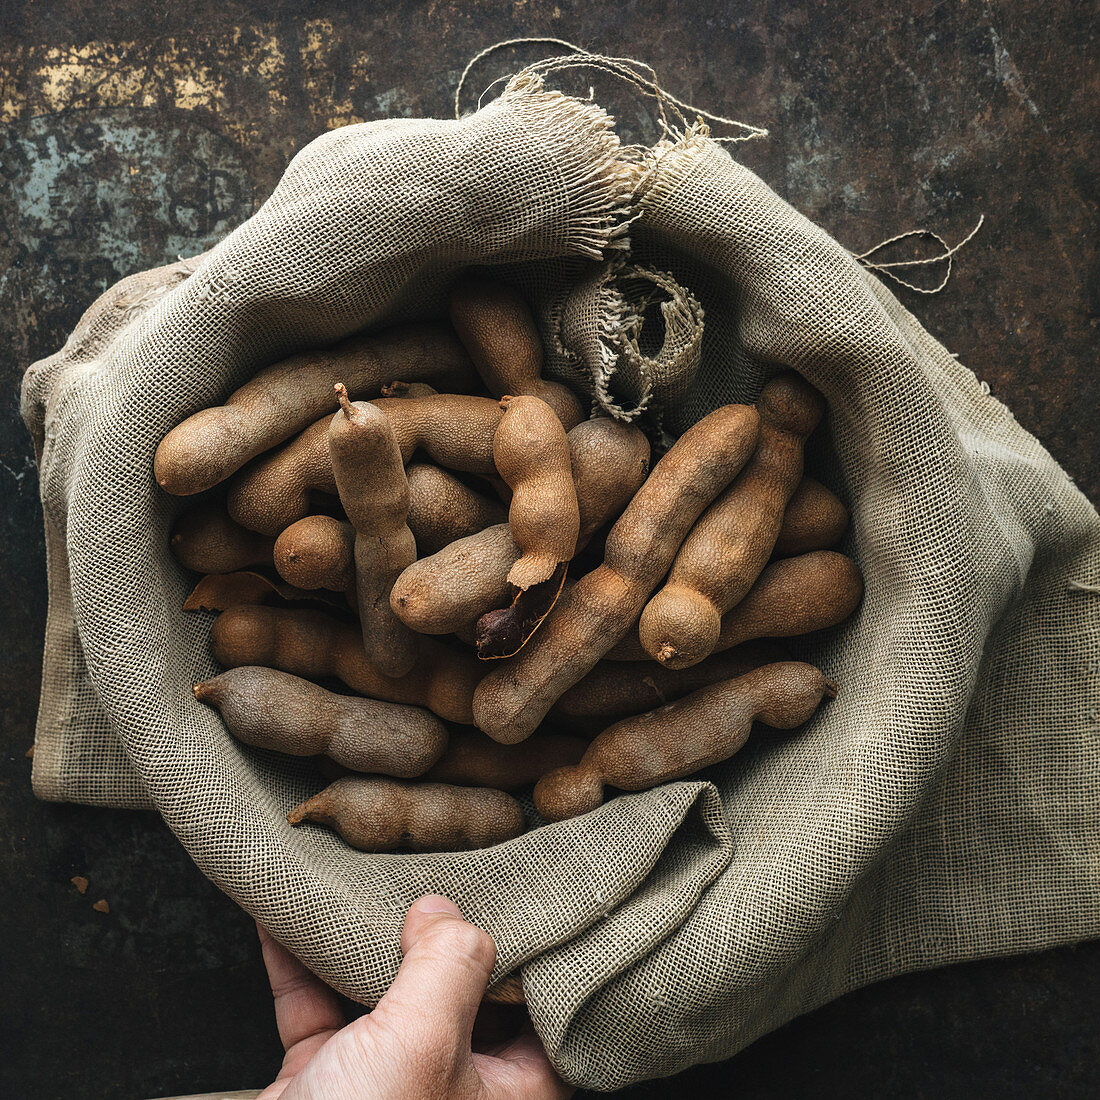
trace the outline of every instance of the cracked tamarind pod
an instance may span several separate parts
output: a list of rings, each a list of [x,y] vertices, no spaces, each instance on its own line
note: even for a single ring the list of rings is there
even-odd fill
[[[356,534],[354,549],[356,593],[365,654],[372,667],[392,678],[404,677],[416,661],[418,638],[392,611],[389,594],[398,575],[416,559],[416,543],[407,523],[409,489],[401,453],[388,417],[378,407],[366,402],[349,402],[346,386],[338,382],[335,387],[341,409],[333,416],[329,430],[330,456],[340,499]]]
[[[278,449],[257,459],[232,480],[227,499],[229,514],[244,527],[273,537],[313,511],[312,494],[337,492],[328,447],[328,430],[332,417],[326,416]],[[503,413],[497,401],[485,397],[441,393],[417,397],[380,398],[370,403],[387,414],[405,464],[419,446],[433,462],[452,470],[485,475],[494,473],[492,439]]]
[[[774,561],[765,568],[746,597],[722,617],[720,634],[715,653],[757,638],[777,638],[808,634],[837,625],[854,613],[863,596],[864,584],[859,568],[852,559],[836,551],[823,550]],[[612,661],[636,661],[647,657],[635,630],[626,636],[606,656]]]
[[[709,414],[684,433],[661,459],[613,527],[606,540],[604,563],[577,582],[558,602],[541,629],[536,641],[493,669],[480,683],[474,697],[475,724],[504,744],[522,741],[532,733],[561,694],[587,674],[633,624],[646,599],[665,575],[679,547],[696,520],[745,464],[755,447],[759,429],[759,415],[751,406],[725,405]]]
[[[338,780],[291,811],[286,820],[292,825],[311,823],[325,825],[337,832],[351,847],[370,852],[405,850],[416,852],[442,852],[486,848],[521,835],[526,827],[521,807],[513,797],[499,790],[430,783],[408,782],[372,776],[351,775]]]
[[[487,275],[471,271],[462,274],[452,290],[450,300],[451,322],[489,392],[499,399],[507,395],[530,395],[543,400],[557,415],[567,432],[584,419],[584,411],[577,396],[566,386],[541,378],[544,362],[543,346],[530,307],[518,291]]]
[[[418,777],[438,761],[448,744],[448,731],[440,720],[422,707],[333,693],[309,681],[281,671],[258,666],[239,666],[192,687],[197,700],[218,709],[232,736],[248,745],[294,756],[311,756],[323,753],[338,764],[359,772],[376,772],[399,778]]]
[[[711,685],[658,709],[618,721],[594,739],[579,764],[545,775],[536,786],[533,799],[540,814],[549,821],[563,820],[593,810],[604,802],[604,786],[626,791],[641,791],[685,776],[729,758],[747,742],[754,720],[776,729],[793,729],[809,719],[825,697],[834,698],[837,687],[814,667],[797,661],[766,665],[740,677]]]
[[[203,574],[221,574],[272,565],[273,539],[249,530],[234,522],[220,501],[204,501],[188,509],[176,520],[170,540],[170,548],[177,561],[186,568]]]
[[[507,512],[499,500],[482,495],[449,472],[432,463],[409,463],[406,471],[410,497],[408,524],[415,538],[418,555],[422,558],[438,552],[456,540],[472,535],[505,520]]]
[[[264,606],[241,606],[222,612],[212,625],[210,637],[213,658],[226,669],[252,664],[273,668],[319,682],[334,676],[360,695],[387,701],[424,706],[443,719],[462,724],[472,724],[472,695],[484,668],[474,655],[428,638],[421,638],[419,660],[406,675],[397,679],[380,674],[366,659],[359,624],[341,622],[322,612]]]
[[[198,411],[168,433],[159,445],[154,460],[154,473],[161,488],[176,495],[190,495],[206,490],[233,474],[249,461],[300,432],[331,408],[331,388],[334,377],[342,377],[355,398],[373,397],[390,378],[431,381],[452,392],[468,390],[475,380],[468,354],[447,324],[434,321],[399,325],[372,335],[352,337],[328,350],[305,352],[262,369],[229,396],[223,405]]]
[[[821,483],[810,477],[804,477],[785,508],[782,524],[772,552],[774,557],[789,557],[813,551],[835,547],[843,537],[849,525],[849,512],[841,500]]]
[[[768,561],[781,527],[784,509],[803,476],[803,444],[823,416],[825,405],[822,395],[791,370],[774,376],[764,387],[757,405],[761,417],[758,449],[733,483],[697,522],[677,554],[665,586],[652,597],[642,614],[638,632],[645,651],[668,667],[683,669],[712,653],[720,635],[722,615],[741,601]]]
[[[430,635],[472,630],[475,622],[492,608],[508,604],[514,594],[506,576],[522,554],[506,522],[453,542],[440,551],[415,562],[397,579],[391,598],[395,610],[411,628]],[[597,530],[620,515],[649,472],[650,446],[645,436],[637,427],[604,417],[581,422],[569,432],[570,464],[578,502],[580,521],[577,548],[583,548]]]

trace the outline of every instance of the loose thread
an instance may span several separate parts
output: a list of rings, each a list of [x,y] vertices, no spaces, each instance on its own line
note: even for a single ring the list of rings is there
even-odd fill
[[[1067,582],[1067,586],[1070,590],[1079,591],[1092,594],[1100,594],[1100,585],[1091,584],[1073,579],[1071,579]]]
[[[504,47],[527,44],[550,44],[562,46],[570,50],[573,54],[541,59],[531,64],[524,71],[535,73],[552,73],[577,68],[588,68],[602,70],[632,85],[644,94],[656,99],[662,128],[665,133],[680,135],[669,123],[666,107],[671,107],[682,129],[686,130],[690,127],[680,107],[702,119],[722,125],[735,126],[746,132],[742,135],[713,138],[717,142],[734,143],[767,136],[769,130],[703,110],[685,102],[662,88],[651,65],[632,58],[611,57],[591,52],[566,40],[552,37],[524,37],[500,41],[482,50],[467,63],[456,89],[454,104],[456,118],[461,118],[461,95],[471,70],[485,57]],[[500,77],[489,84],[477,99],[479,108],[486,93],[507,77]]]
[[[928,229],[916,229],[888,238],[861,254],[853,254],[855,259],[869,270],[876,271],[900,285],[921,294],[932,295],[940,292],[947,286],[952,274],[954,256],[975,237],[984,223],[984,212],[972,231],[952,248],[941,235]],[[875,262],[870,258],[891,245],[910,238],[931,239],[940,244],[944,251],[937,255],[920,259],[883,262]],[[893,273],[893,269],[925,266],[947,261],[947,269],[941,282],[934,288],[920,287]]]

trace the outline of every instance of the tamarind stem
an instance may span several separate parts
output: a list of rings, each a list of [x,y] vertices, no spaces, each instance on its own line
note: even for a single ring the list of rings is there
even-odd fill
[[[658,709],[618,721],[596,737],[579,763],[550,773],[537,782],[533,797],[540,814],[551,822],[594,810],[603,802],[605,785],[628,791],[639,791],[686,776],[730,757],[747,742],[754,720],[776,729],[791,729],[807,721],[826,696],[834,698],[837,686],[813,666],[799,662],[784,662],[763,666],[734,679],[711,685]]]

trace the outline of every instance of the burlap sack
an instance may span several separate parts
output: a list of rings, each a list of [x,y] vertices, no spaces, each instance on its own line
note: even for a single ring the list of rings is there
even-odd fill
[[[451,895],[499,944],[498,977],[520,974],[533,1019],[554,1063],[568,1080],[602,1090],[731,1055],[763,1033],[849,989],[906,970],[1078,940],[1100,933],[1100,724],[1097,709],[1100,518],[1044,449],[845,249],[791,208],[697,127],[672,135],[646,157],[620,148],[601,109],[545,90],[537,74],[521,73],[495,102],[461,121],[401,120],[346,127],[321,137],[297,156],[264,208],[204,257],[123,281],[94,305],[63,350],[27,371],[22,406],[38,452],[49,557],[50,609],[33,782],[41,798],[157,808],[202,870],[328,982],[365,1004],[382,995],[399,964],[399,932],[406,906],[427,890]],[[179,610],[191,582],[167,552],[169,526],[183,503],[160,492],[150,472],[157,441],[187,414],[218,401],[262,364],[388,322],[440,314],[452,273],[470,263],[494,266],[535,301],[553,371],[594,389],[602,370],[645,357],[664,426],[673,435],[721,402],[753,400],[768,374],[791,365],[823,391],[831,409],[809,460],[854,507],[847,549],[861,562],[868,593],[855,619],[799,647],[841,684],[839,696],[798,734],[761,733],[731,762],[481,852],[427,856],[358,854],[322,828],[290,829],[284,813],[320,786],[310,766],[239,746],[189,688],[216,671],[206,644],[211,617]],[[675,279],[667,341],[637,337],[627,355],[599,304],[631,284],[625,262]],[[641,401],[647,388],[637,377],[624,400]]]

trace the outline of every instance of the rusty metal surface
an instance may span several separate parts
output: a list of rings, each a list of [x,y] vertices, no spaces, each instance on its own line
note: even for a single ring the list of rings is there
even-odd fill
[[[5,400],[0,408],[2,699],[0,874],[9,898],[0,920],[9,1008],[0,1027],[0,1090],[5,1096],[138,1097],[261,1084],[273,1074],[278,1052],[256,943],[249,920],[200,875],[155,816],[40,804],[30,795],[25,752],[33,738],[45,604],[41,517],[30,445],[18,417],[18,382],[27,363],[58,348],[90,299],[120,276],[207,248],[267,196],[293,153],[325,128],[395,115],[447,115],[459,73],[469,56],[500,37],[546,33],[651,62],[671,91],[701,106],[771,128],[770,139],[738,147],[738,154],[786,198],[856,252],[911,226],[931,225],[954,243],[984,211],[987,225],[963,254],[950,288],[936,299],[901,291],[901,298],[1042,440],[1094,502],[1100,497],[1095,352],[1100,301],[1095,104],[1100,97],[1095,4],[876,4],[632,2],[614,6],[532,0],[347,6],[305,0],[153,6],[125,0],[102,6],[16,0],[0,8],[0,332]],[[850,995],[768,1037],[731,1062],[683,1075],[676,1088],[747,1096],[1094,1096],[1100,1079],[1100,947],[1088,945],[1021,959],[982,962],[899,979]],[[628,140],[652,140],[657,132],[636,103],[600,83],[596,93],[619,109]],[[475,93],[504,71],[509,57],[491,60],[473,81]],[[630,1091],[637,1096],[669,1095],[664,1082]],[[90,880],[81,894],[71,876]]]

